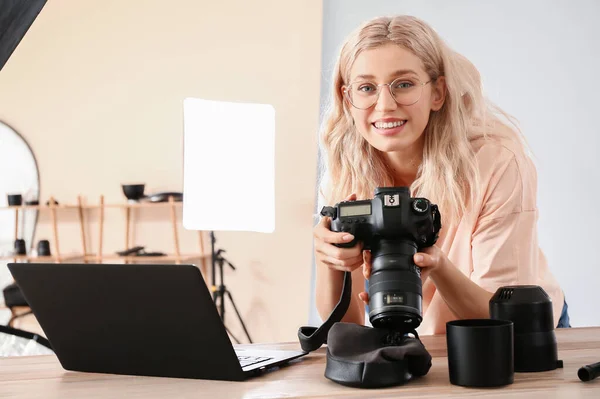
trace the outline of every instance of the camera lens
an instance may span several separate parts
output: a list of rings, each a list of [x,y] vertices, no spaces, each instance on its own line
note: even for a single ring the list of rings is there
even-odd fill
[[[406,240],[380,239],[374,241],[371,248],[372,260],[372,269],[369,281],[369,317],[371,324],[375,327],[391,328],[408,330],[418,327],[422,320],[422,284],[420,276],[420,269],[414,264],[413,257],[418,248],[414,241]]]

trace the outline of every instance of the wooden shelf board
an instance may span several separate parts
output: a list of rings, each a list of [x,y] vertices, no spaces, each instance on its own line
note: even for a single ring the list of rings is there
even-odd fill
[[[12,256],[6,256],[0,257],[0,260],[12,260],[21,261],[26,260],[24,261],[41,262],[41,263],[48,262],[57,262],[59,259],[57,256],[40,256],[18,255]],[[63,262],[78,259],[83,259],[85,255],[81,254],[69,254],[67,255],[61,255],[60,257],[60,261]]]
[[[177,261],[178,257],[174,254],[168,254],[165,256],[123,256],[108,254],[100,257],[100,260],[111,260],[134,261],[150,261],[154,260],[159,261]],[[16,256],[6,256],[0,257],[0,260],[9,260],[39,262],[39,263],[50,262],[57,262],[59,257],[53,256],[36,256],[18,255]],[[63,262],[79,259],[91,261],[98,260],[98,256],[93,254],[84,255],[82,254],[70,254],[68,255],[60,255],[60,261]],[[181,254],[179,258],[180,261],[188,261],[194,259],[210,259],[212,254]]]
[[[110,254],[101,256],[100,258],[96,255],[87,255],[84,259],[92,261],[100,259],[101,260],[108,260],[131,261],[177,261],[178,257],[174,254],[168,254],[164,256],[122,256]],[[186,261],[194,259],[208,259],[212,256],[209,254],[181,254],[179,258],[180,261]]]
[[[52,207],[45,205],[32,205],[10,206],[6,206],[0,207],[0,209],[11,210],[17,210],[15,209],[24,210],[49,210],[53,208],[58,210],[61,209],[76,209],[80,207],[77,205],[65,204],[61,204]]]
[[[131,203],[115,203],[105,204],[103,208],[124,208],[122,209],[131,208],[142,208],[163,207],[169,207],[171,204],[168,202],[155,202],[157,203],[149,202],[133,202]],[[84,208],[98,208],[101,206],[99,205],[85,205]],[[174,202],[173,204],[176,206],[181,206],[183,202]]]
[[[168,202],[133,202],[129,203],[112,203],[104,204],[104,208],[137,208],[168,207],[172,204]],[[0,210],[49,210],[53,208],[58,210],[69,209],[78,209],[80,205],[66,204],[61,204],[53,207],[45,205],[31,205],[9,206],[0,207]],[[80,207],[86,209],[97,209],[102,206],[99,204],[85,204]],[[177,201],[173,203],[176,206],[180,206],[184,203],[181,201]]]

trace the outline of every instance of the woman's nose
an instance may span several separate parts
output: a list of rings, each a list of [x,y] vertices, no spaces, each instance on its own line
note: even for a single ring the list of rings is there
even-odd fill
[[[393,97],[388,87],[382,87],[377,100],[375,109],[382,112],[385,111],[395,110],[398,105],[396,101]]]

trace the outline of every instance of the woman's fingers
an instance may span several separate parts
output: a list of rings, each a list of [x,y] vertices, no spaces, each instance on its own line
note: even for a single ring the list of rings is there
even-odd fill
[[[363,275],[366,280],[370,279],[372,265],[371,264],[371,253],[369,250],[365,250],[364,252],[363,250]]]
[[[414,255],[413,259],[416,265],[420,267],[429,267],[433,266],[437,263],[435,259],[430,255],[422,252],[419,252]]]
[[[315,228],[313,232],[314,237],[318,240],[331,244],[339,244],[351,242],[355,238],[352,234],[345,232],[334,232],[330,230],[330,226],[331,220],[328,216],[321,219],[321,220]]]
[[[347,271],[352,271],[362,266],[363,264],[363,257],[361,247],[361,245],[351,248],[339,248],[327,243],[316,241],[315,244],[315,256],[317,261],[324,263],[329,267],[336,270]]]
[[[352,271],[364,264],[364,257],[362,251],[363,243],[359,242],[352,247],[348,248],[339,246],[333,244],[346,244],[351,242],[356,238],[348,232],[337,232],[331,231],[331,217],[323,217],[313,230],[316,260],[335,270],[346,271]],[[345,201],[353,201],[357,198],[356,194],[352,194],[346,198]]]
[[[368,305],[369,300],[369,296],[367,292],[360,292],[358,295],[360,300],[361,300],[366,304],[364,305]]]
[[[357,195],[354,193],[350,194],[349,196],[345,198],[345,201],[355,201],[357,199]]]
[[[342,260],[359,257],[363,258],[362,257],[362,243],[359,242],[356,246],[348,248],[337,247],[336,246],[319,240],[315,240],[315,252],[334,258]]]
[[[351,272],[362,265],[362,255],[359,255],[358,257],[342,260],[324,255],[319,259],[329,267],[336,270],[343,271]]]
[[[426,248],[421,252],[416,253],[413,258],[413,260],[417,266],[428,269],[429,271],[433,271],[445,265],[447,261],[447,257],[444,252],[440,250],[437,246],[433,246]]]
[[[371,251],[367,250],[365,250],[362,255],[363,257],[363,275],[367,281],[370,277],[372,264],[371,266]],[[358,294],[360,299],[366,304],[364,305],[368,305],[369,301],[369,296],[367,292],[361,292]]]
[[[344,268],[353,267],[352,271],[353,270],[362,265],[363,260],[362,259],[362,255],[348,257],[346,258],[341,258],[325,254],[321,254],[321,260],[329,264],[342,267]]]

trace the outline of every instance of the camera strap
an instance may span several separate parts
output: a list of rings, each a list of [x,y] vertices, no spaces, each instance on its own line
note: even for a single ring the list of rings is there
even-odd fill
[[[341,321],[341,320],[347,311],[350,305],[352,281],[350,272],[344,272],[344,278],[341,296],[338,302],[326,321],[320,327],[304,326],[299,328],[298,335],[302,351],[311,352],[317,349],[327,342],[327,336],[334,323]]]
[[[416,331],[400,331],[383,328],[375,328],[349,323],[340,322],[350,305],[352,287],[351,272],[345,272],[342,290],[339,301],[325,322],[320,327],[304,326],[297,331],[302,351],[311,352],[318,349],[327,342],[325,377],[342,385],[363,388],[373,388],[386,387],[404,384],[416,377],[426,375],[431,367],[431,357],[420,340]]]

